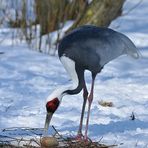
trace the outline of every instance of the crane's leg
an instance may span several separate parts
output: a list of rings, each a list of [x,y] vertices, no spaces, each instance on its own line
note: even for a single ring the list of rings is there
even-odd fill
[[[88,129],[89,120],[90,114],[91,105],[93,100],[93,96],[94,84],[95,78],[96,76],[97,75],[92,73],[92,82],[91,89],[90,93],[88,97],[88,108],[87,119],[86,123],[85,134],[84,139],[87,140],[88,139],[87,135]]]
[[[87,101],[88,93],[87,88],[85,83],[84,81],[83,94],[83,103],[81,115],[79,128],[77,136],[78,139],[80,139],[84,137],[82,133],[82,128],[84,115],[86,103]]]

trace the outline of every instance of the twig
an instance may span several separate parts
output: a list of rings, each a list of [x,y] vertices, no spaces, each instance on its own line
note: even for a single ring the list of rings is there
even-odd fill
[[[59,134],[59,133],[53,125],[52,124],[52,128],[55,130],[56,134],[64,140],[65,140],[67,139],[63,138],[63,136]]]
[[[17,138],[9,137],[11,136],[0,135],[0,137],[13,139],[16,140],[17,140]]]
[[[117,147],[119,145],[116,144],[111,145],[107,146],[108,148],[113,147]]]
[[[90,139],[88,139],[87,143],[86,141],[82,139],[83,140],[77,140],[70,138],[64,138],[57,130],[54,126],[51,127],[54,129],[55,133],[55,137],[58,141],[59,143],[58,148],[80,148],[78,147],[84,148],[88,147],[93,148],[111,148],[116,146],[118,145],[113,144],[108,146],[104,144],[100,144],[100,140],[101,141],[103,137],[100,138],[99,142],[94,142]],[[15,138],[7,136],[0,135],[0,137],[7,138],[5,139],[9,138],[8,139],[7,141],[0,141],[0,143],[3,147],[4,146],[10,145],[7,147],[17,147],[22,148],[20,147],[33,148],[40,148],[41,146],[41,142],[40,144],[42,136],[40,136],[40,139],[36,137],[25,139],[23,137]],[[31,130],[29,129],[35,130],[39,128],[22,128],[25,130]],[[5,131],[10,131],[12,128],[11,129],[10,128],[8,129],[3,130]],[[14,130],[17,130],[17,128],[13,128]],[[12,144],[15,143],[15,145]]]
[[[8,128],[2,129],[2,132],[9,131],[15,131],[19,129],[26,131],[28,130],[37,135],[37,134],[32,131],[33,130],[43,130],[43,128],[37,128],[23,127],[10,127],[12,128]]]
[[[23,142],[23,138],[19,139],[18,140],[18,145],[19,147],[22,140]]]
[[[130,9],[126,12],[121,15],[123,16],[127,15],[136,8],[141,4],[143,0],[141,0]]]
[[[103,135],[98,142],[99,144],[103,138]]]

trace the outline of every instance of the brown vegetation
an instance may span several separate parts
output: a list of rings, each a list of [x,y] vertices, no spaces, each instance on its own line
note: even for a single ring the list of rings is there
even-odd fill
[[[40,131],[44,130],[43,129],[31,128],[23,128],[21,129],[30,132],[28,133],[33,133],[34,135],[31,136],[30,134],[28,135],[30,138],[23,137],[23,134],[22,137],[20,132],[19,134],[19,138],[17,134],[16,137],[6,136],[2,136],[1,134],[0,143],[0,147],[7,148],[48,148],[46,147],[51,148],[49,147],[54,148],[112,148],[118,145],[109,145],[101,144],[101,142],[102,138],[97,141],[99,142],[95,142],[90,139],[86,140],[88,141],[81,139],[82,140],[77,140],[72,136],[67,137],[67,138],[62,136],[55,128],[55,127],[52,126],[55,133],[49,137],[40,137],[40,136],[35,134],[35,132],[39,130]],[[12,129],[12,131],[9,127],[9,129],[5,129],[1,132],[8,132],[6,131],[12,132],[16,132],[14,131],[18,129],[16,128]],[[20,128],[19,129],[20,131]]]
[[[15,17],[11,17],[11,13],[10,15],[7,10],[9,7],[7,9],[7,6],[0,11],[6,15],[0,21],[4,21],[5,17],[11,26],[17,28],[21,28],[21,29],[28,44],[32,43],[32,40],[39,38],[39,40],[37,47],[38,47],[40,52],[42,52],[41,46],[42,44],[42,36],[46,34],[48,34],[46,42],[47,44],[51,44],[51,39],[50,41],[49,33],[54,31],[56,30],[60,30],[63,26],[68,20],[73,20],[73,25],[66,31],[68,32],[77,27],[82,25],[89,24],[99,26],[103,26],[108,27],[112,20],[113,20],[122,14],[122,7],[125,1],[126,0],[90,0],[92,1],[86,0],[33,0],[35,1],[29,0],[22,0],[20,5],[19,1],[15,0],[12,2],[14,6],[15,4],[20,7],[17,11],[17,8],[14,13]],[[38,23],[40,27],[40,31],[38,35],[37,33],[37,27]],[[59,36],[58,34],[56,43],[54,44],[57,44],[59,40]],[[34,9],[33,10],[29,15],[30,9]],[[34,13],[33,17],[28,17],[32,15],[33,14],[31,13]],[[1,0],[0,3],[1,3],[6,0]],[[46,45],[49,47],[50,49],[50,45]],[[33,4],[31,3],[34,2]],[[32,8],[27,8],[30,7]]]

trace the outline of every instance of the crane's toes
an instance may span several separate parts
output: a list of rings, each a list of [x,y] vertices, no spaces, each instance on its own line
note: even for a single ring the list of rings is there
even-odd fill
[[[90,138],[86,136],[85,137],[82,133],[78,133],[75,137],[69,138],[73,141],[77,141],[81,142],[88,143],[92,142]]]
[[[72,137],[68,137],[69,140],[72,141],[84,141],[84,135],[79,133],[80,134],[76,134],[78,135]]]
[[[84,141],[87,143],[93,142],[92,141],[88,136],[84,136]]]
[[[82,141],[80,140],[84,140],[84,135],[82,133],[78,133],[76,137],[75,136],[75,140]]]

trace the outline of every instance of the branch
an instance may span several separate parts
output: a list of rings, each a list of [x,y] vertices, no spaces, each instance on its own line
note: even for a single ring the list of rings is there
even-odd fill
[[[141,0],[131,8],[126,12],[121,15],[122,16],[128,15],[128,14],[139,6],[143,1],[144,0]]]

